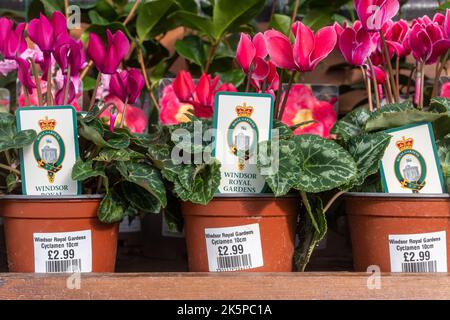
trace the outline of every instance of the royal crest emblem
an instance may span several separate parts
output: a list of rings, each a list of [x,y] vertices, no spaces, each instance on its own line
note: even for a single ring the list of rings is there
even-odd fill
[[[48,119],[47,116],[43,119],[39,120],[38,124],[42,131],[38,134],[33,146],[33,153],[39,168],[41,168],[47,171],[47,178],[50,183],[54,182],[56,173],[61,170],[65,154],[65,148],[63,140],[59,134],[55,130],[57,123],[55,119]]]
[[[238,161],[237,167],[239,171],[243,171],[245,168],[246,162],[250,159],[251,155],[255,150],[257,146],[258,136],[258,129],[256,123],[251,118],[253,111],[253,107],[249,105],[248,107],[245,102],[242,105],[236,106],[235,111],[237,116],[231,123],[228,130],[227,141],[231,153],[237,157]]]
[[[394,169],[396,177],[400,183],[402,188],[407,189],[411,189],[413,193],[418,193],[425,185],[426,181],[427,169],[425,161],[422,155],[418,151],[413,148],[414,143],[414,139],[402,137],[402,140],[396,141],[396,146],[400,151],[395,160],[394,165]]]

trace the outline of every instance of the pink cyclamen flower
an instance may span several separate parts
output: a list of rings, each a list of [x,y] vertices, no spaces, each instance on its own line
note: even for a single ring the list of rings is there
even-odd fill
[[[51,54],[54,50],[56,41],[59,36],[68,34],[66,18],[61,12],[55,11],[52,16],[51,20],[41,13],[39,18],[33,19],[30,22],[28,28],[28,36],[40,49],[43,52],[44,60],[41,64],[41,68],[43,69],[44,79],[45,80],[47,76],[47,72],[51,63]]]
[[[445,98],[450,98],[450,82],[447,82],[443,84],[442,85],[440,93],[440,97]]]
[[[109,85],[109,89],[110,93],[116,96],[121,99],[123,103],[127,103],[134,104],[140,95],[145,84],[144,78],[138,69],[133,68],[129,70],[123,70],[111,76]]]
[[[386,22],[390,20],[398,13],[400,6],[398,0],[354,0],[354,6],[360,20],[364,29],[368,31],[379,31]]]
[[[131,132],[136,133],[144,133],[147,126],[148,120],[147,116],[144,110],[140,108],[127,104],[126,113],[126,117],[124,121],[124,125],[129,128]],[[120,123],[121,121],[125,105],[119,98],[113,95],[108,95],[105,100],[106,103],[113,103],[118,111],[118,115],[112,110],[114,107],[113,105],[102,112],[100,118],[104,118],[109,125],[112,121],[116,123]]]
[[[282,122],[287,125],[290,126],[309,121],[314,120],[315,122],[301,126],[294,131],[294,134],[314,134],[326,138],[330,138],[331,136],[330,132],[337,120],[337,116],[332,104],[326,101],[321,101],[317,99],[312,91],[309,87],[299,84],[294,84],[291,89],[288,97],[285,111],[282,118]]]
[[[53,55],[56,61],[63,71],[65,73],[67,70],[68,66],[70,66],[72,75],[77,74],[82,68],[85,61],[83,46],[81,41],[77,41],[67,35],[60,35],[55,43],[55,47]]]
[[[292,30],[295,36],[295,41],[293,46],[285,35],[275,30],[269,30],[265,32],[267,50],[273,63],[279,68],[291,70],[297,70],[301,72],[308,72],[314,70],[320,62],[328,56],[335,47],[337,42],[337,35],[335,29],[331,26],[322,28],[314,35],[311,29],[307,27],[299,21],[293,24]]]
[[[56,105],[64,105],[64,98],[66,86],[69,85],[67,99],[66,103],[71,105],[76,98],[76,94],[75,87],[72,81],[67,79],[67,77],[66,77],[64,82],[64,86],[61,87],[57,92],[55,96],[55,101]]]
[[[270,61],[268,61],[268,63],[269,71],[267,75],[264,79],[260,79],[252,78],[252,82],[251,82],[254,88],[259,92],[263,92],[272,94],[274,92],[279,89],[280,81],[279,76],[275,65]]]
[[[217,92],[224,91],[230,91],[237,92],[236,88],[231,84],[223,84],[219,86],[219,77],[212,78],[211,75],[203,74],[195,85],[191,75],[187,71],[183,71],[178,74],[173,83],[164,87],[160,103],[161,107],[160,112],[160,120],[163,125],[171,125],[191,121],[187,115],[194,115],[200,118],[210,118],[213,113],[214,97]]]
[[[446,12],[443,25],[442,25],[446,39],[450,39],[450,9],[447,9]]]
[[[386,42],[388,46],[391,56],[395,53],[398,57],[405,57],[411,53],[411,49],[408,42],[407,38],[409,31],[409,25],[405,20],[401,19],[401,20],[391,23],[387,23],[385,33]],[[379,46],[381,46],[381,42],[380,40]]]
[[[236,59],[242,69],[246,74],[253,73],[258,73],[261,77],[261,73],[267,72],[260,69],[268,69],[264,67],[267,65],[264,60],[267,55],[267,53],[264,35],[261,33],[257,33],[252,39],[248,34],[242,33],[237,48],[236,55]]]
[[[37,87],[36,86],[31,77],[30,70],[30,63],[27,61],[21,58],[16,58],[16,61],[18,65],[18,78],[20,82],[28,92],[28,93],[32,93],[33,89]]]
[[[342,54],[345,60],[351,65],[360,66],[364,64],[366,60],[370,55],[373,50],[372,40],[370,34],[362,28],[356,30],[352,27],[346,27],[342,32],[339,38],[339,47]]]
[[[106,31],[107,37],[107,47],[99,36],[93,33],[90,33],[89,38],[89,43],[87,49],[89,57],[93,60],[96,67],[101,73],[108,74],[115,74],[118,67],[127,54],[130,48],[130,44],[125,34],[119,30],[113,35],[109,29]]]
[[[408,43],[412,51],[414,58],[421,63],[430,64],[436,63],[440,56],[450,49],[450,40],[444,37],[444,30],[436,23],[431,21],[423,23],[424,19],[420,20],[415,20],[408,36]]]
[[[24,32],[26,25],[25,23],[21,23],[17,25],[16,29],[12,26],[14,25],[13,21],[6,18],[0,18],[0,53],[8,60],[12,60],[16,57],[23,53],[27,48],[27,46],[24,35]]]

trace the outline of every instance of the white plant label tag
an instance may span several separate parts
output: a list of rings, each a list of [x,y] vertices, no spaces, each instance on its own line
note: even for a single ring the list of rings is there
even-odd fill
[[[83,231],[52,233],[33,233],[34,248],[35,270],[36,273],[62,273],[85,272],[92,272],[92,249],[91,230],[81,230]]]
[[[221,180],[218,193],[262,193],[265,188],[265,180],[257,167],[258,143],[271,140],[272,128],[273,102],[272,96],[268,94],[229,92],[218,92],[215,98],[214,125],[215,133],[212,156],[221,162]],[[271,166],[275,164],[268,164],[269,169],[277,170]]]
[[[18,132],[31,129],[36,131],[37,135],[36,139],[34,143],[20,150],[21,175],[22,179],[22,194],[27,195],[56,196],[63,195],[74,195],[81,194],[81,187],[80,183],[72,179],[72,169],[79,155],[78,136],[77,130],[76,113],[75,109],[71,106],[58,106],[54,107],[25,107],[18,109],[16,113],[17,128]]]
[[[205,236],[209,267],[210,272],[235,271],[240,270],[251,269],[264,266],[263,259],[261,242],[259,224],[249,224],[240,226],[221,228],[209,228],[205,229]]]
[[[444,231],[439,232],[416,234],[393,235],[389,235],[389,245],[391,272],[447,272],[447,259],[446,236],[446,232]]]

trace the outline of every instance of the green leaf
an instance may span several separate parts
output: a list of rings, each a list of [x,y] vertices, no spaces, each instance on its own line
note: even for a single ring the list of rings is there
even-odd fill
[[[124,207],[119,195],[114,191],[108,191],[103,199],[100,204],[98,211],[98,217],[101,222],[109,224],[112,223],[119,222],[125,217]]]
[[[232,83],[236,88],[240,86],[244,81],[245,79],[245,75],[241,69],[233,69],[223,72],[217,72],[218,77],[219,76],[222,83]]]
[[[179,55],[183,57],[193,63],[199,65],[203,69],[206,63],[206,56],[203,45],[203,42],[200,37],[191,35],[176,41],[175,48]]]
[[[446,98],[432,98],[430,102],[430,106],[429,110],[433,112],[443,113],[447,113],[450,114],[450,99]]]
[[[78,181],[83,181],[92,177],[96,177],[100,176],[102,177],[106,177],[104,170],[99,168],[98,167],[94,168],[94,163],[91,159],[85,162],[79,158],[78,158],[72,169],[72,179]]]
[[[281,14],[274,14],[269,24],[269,28],[272,28],[281,32],[287,36],[288,36],[290,32],[291,22],[291,17]]]
[[[444,177],[447,190],[448,192],[450,189],[450,137],[448,137],[437,141],[438,153]]]
[[[92,160],[104,162],[121,161],[130,161],[131,157],[130,156],[130,152],[127,151],[129,150],[123,149],[117,149],[107,148],[100,151],[98,156]]]
[[[228,30],[249,22],[261,12],[265,4],[265,0],[251,0],[239,1],[217,0],[215,2],[213,13],[213,21],[214,37],[216,41],[222,38],[222,37]]]
[[[268,146],[266,141],[259,145],[258,166],[260,169],[265,167],[270,164],[275,164],[274,168],[279,170],[270,171],[266,173],[261,169],[261,173],[276,196],[280,196],[286,194],[293,188],[302,191],[316,193],[330,190],[348,183],[355,178],[357,171],[356,164],[350,154],[333,141],[324,139],[314,135],[299,135],[291,137],[289,140],[279,140],[279,147],[269,150],[274,146]]]
[[[333,10],[327,9],[313,9],[308,12],[304,17],[302,21],[303,23],[312,29],[316,31],[323,27],[329,25],[331,20],[334,13]]]
[[[7,193],[11,193],[14,189],[20,185],[20,182],[18,178],[15,174],[11,173],[7,175],[6,180]]]
[[[415,109],[413,105],[410,101],[404,101],[404,102],[396,104],[387,104],[378,109],[371,113],[371,118],[373,119],[377,118],[382,115],[387,113],[398,112],[409,110],[413,110]]]
[[[363,184],[367,177],[379,171],[379,164],[391,139],[391,135],[379,131],[378,133],[368,134],[352,137],[348,143],[348,150],[354,159],[358,169],[356,179],[351,183],[354,185],[359,186]]]
[[[278,130],[278,138],[281,139],[288,139],[292,137],[293,135],[293,130],[279,120],[278,119],[274,119],[273,122],[273,130]]]
[[[156,199],[153,195],[148,193],[145,189],[133,183],[127,182],[122,183],[122,192],[129,203],[130,203],[139,210],[143,212],[152,213],[159,213],[161,210],[161,204],[158,199]]]
[[[415,123],[422,122],[432,122],[437,120],[443,117],[448,117],[447,115],[443,114],[428,112],[415,109],[410,109],[402,111],[382,113],[375,117],[372,117],[366,124],[366,131],[369,132],[399,127]]]
[[[199,31],[207,36],[211,39],[214,39],[214,33],[213,24],[210,18],[200,16],[192,12],[180,10],[175,12],[169,16],[170,19],[174,19],[180,22],[182,25],[191,29]]]
[[[139,9],[137,17],[136,30],[138,38],[141,43],[152,38],[153,37],[152,30],[162,19],[165,19],[167,12],[174,2],[171,0],[155,0],[143,4]]]
[[[344,116],[341,120],[337,121],[331,132],[338,135],[338,138],[345,140],[343,141],[348,141],[351,137],[357,136],[364,133],[364,129],[366,124],[370,117],[370,112],[364,108],[361,107],[354,110]]]
[[[128,181],[134,183],[138,185],[146,190],[150,193],[156,198],[157,198],[164,208],[167,204],[167,200],[165,190],[165,188],[160,172],[149,164],[143,163],[128,162],[124,164],[126,164],[128,173],[123,177]]]
[[[103,25],[108,25],[109,23],[109,21],[101,16],[98,12],[94,10],[90,10],[88,13],[88,15],[92,24]]]
[[[173,165],[170,161],[166,161],[162,172],[165,178],[174,183],[174,192],[181,200],[205,205],[209,203],[217,191],[220,184],[220,163],[216,160],[210,164],[194,165]]]

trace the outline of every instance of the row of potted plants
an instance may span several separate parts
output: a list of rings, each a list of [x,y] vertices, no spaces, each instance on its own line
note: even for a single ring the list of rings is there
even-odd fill
[[[85,51],[81,42],[71,37],[66,26],[66,16],[56,11],[49,20],[44,14],[25,25],[1,17],[0,52],[16,69],[22,87],[18,98],[25,106],[79,105],[80,87],[77,81],[92,65],[96,67],[97,78],[87,111],[78,110],[77,121],[80,155],[72,170],[72,179],[82,182],[84,196],[45,198],[16,195],[21,184],[19,149],[35,143],[36,131],[16,131],[14,115],[0,112],[0,124],[4,133],[1,146],[4,190],[7,195],[0,200],[4,220],[10,271],[35,272],[35,234],[71,232],[90,229],[92,238],[92,272],[112,272],[114,268],[118,222],[141,213],[158,213],[166,207],[169,192],[181,201],[191,271],[212,271],[208,259],[208,246],[205,240],[205,230],[213,228],[233,228],[257,224],[263,263],[252,268],[252,263],[227,265],[219,270],[285,271],[304,270],[314,249],[327,232],[326,214],[340,196],[350,191],[346,198],[353,243],[355,268],[362,271],[371,265],[379,265],[383,271],[390,271],[388,236],[392,234],[417,234],[447,230],[449,202],[445,195],[424,196],[420,194],[394,197],[383,193],[379,172],[380,162],[392,138],[386,130],[416,123],[432,123],[444,174],[448,176],[449,101],[443,98],[433,98],[427,108],[424,102],[424,65],[437,63],[437,69],[442,71],[450,44],[450,13],[416,19],[411,26],[404,21],[391,21],[400,8],[397,0],[374,1],[377,9],[371,12],[367,2],[355,0],[355,8],[360,19],[352,24],[326,26],[314,32],[300,21],[293,22],[285,33],[273,29],[251,36],[242,32],[236,51],[236,60],[246,77],[241,87],[246,91],[272,95],[275,100],[273,122],[274,134],[271,141],[263,141],[258,146],[258,168],[271,192],[264,194],[217,194],[220,181],[220,163],[211,157],[211,139],[203,139],[204,133],[211,129],[215,95],[219,92],[238,92],[236,86],[204,72],[196,82],[186,71],[179,72],[171,84],[164,87],[159,101],[159,122],[149,125],[145,134],[141,110],[134,106],[146,84],[148,75],[134,68],[119,68],[132,47],[123,31],[106,30],[104,39],[92,31]],[[315,99],[307,87],[295,83],[298,75],[313,71],[337,47],[348,63],[361,69],[368,97],[368,105],[354,110],[338,121],[331,103]],[[414,101],[409,102],[399,85],[400,73],[391,63],[411,53],[417,62]],[[27,56],[26,35],[40,51]],[[224,34],[203,30],[214,44]],[[177,217],[165,211],[172,227],[180,223]],[[243,249],[236,244],[232,256],[243,256]],[[252,239],[254,229],[241,234],[240,239]],[[277,163],[278,171],[266,170],[271,163]],[[180,163],[174,160],[174,154],[188,160]],[[180,144],[179,131],[187,134]],[[302,100],[306,94],[312,96],[305,104]],[[281,85],[288,74],[288,85]],[[67,251],[66,260],[74,259]],[[298,234],[299,244],[294,243]]]

